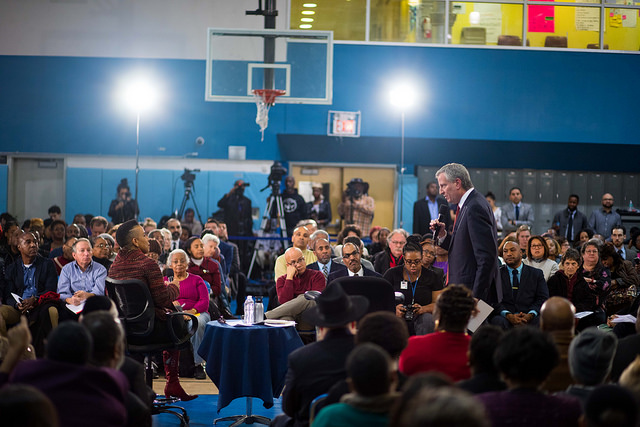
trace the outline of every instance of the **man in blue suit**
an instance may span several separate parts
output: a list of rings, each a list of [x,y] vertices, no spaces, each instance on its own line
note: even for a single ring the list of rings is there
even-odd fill
[[[507,242],[503,248],[503,257],[505,264],[500,269],[504,296],[502,302],[497,310],[499,314],[495,315],[490,322],[505,329],[526,325],[539,326],[540,319],[539,315],[542,305],[549,297],[548,289],[543,275],[542,270],[525,265],[522,261],[522,255],[519,245],[515,242]]]
[[[436,174],[441,193],[450,204],[457,204],[456,218],[451,233],[446,230],[443,223],[436,220],[431,221],[431,228],[437,236],[439,245],[449,251],[448,283],[462,284],[472,289],[475,298],[481,299],[490,304],[497,305],[502,299],[502,289],[499,285],[497,239],[497,228],[491,207],[483,195],[474,189],[467,169],[461,164],[451,163],[442,167]]]
[[[510,189],[509,195],[510,203],[502,207],[501,220],[504,233],[509,233],[514,231],[522,225],[527,225],[531,228],[533,227],[534,219],[533,207],[529,204],[521,202],[523,197],[520,188],[514,187]]]

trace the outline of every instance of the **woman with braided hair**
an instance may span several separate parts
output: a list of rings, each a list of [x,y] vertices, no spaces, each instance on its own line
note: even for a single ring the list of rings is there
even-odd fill
[[[466,332],[468,323],[475,306],[475,302],[471,290],[462,285],[449,285],[439,296],[435,305],[434,315],[436,324],[436,332],[427,335],[410,337],[408,345],[400,357],[399,368],[402,373],[408,376],[423,372],[438,371],[448,376],[452,381],[456,382],[470,377],[470,372],[467,353],[469,349],[470,337]]]

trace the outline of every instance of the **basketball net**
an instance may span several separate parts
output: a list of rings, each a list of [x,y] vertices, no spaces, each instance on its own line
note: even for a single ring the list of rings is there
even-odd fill
[[[276,97],[284,95],[286,93],[284,90],[268,89],[257,89],[253,90],[254,100],[255,100],[257,109],[256,122],[260,128],[261,134],[261,141],[264,141],[264,131],[268,126],[268,116],[270,108],[275,102]]]

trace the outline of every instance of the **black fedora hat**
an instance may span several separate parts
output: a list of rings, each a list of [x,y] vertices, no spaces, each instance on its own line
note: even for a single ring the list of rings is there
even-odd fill
[[[350,296],[345,293],[341,285],[336,283],[328,286],[316,300],[316,306],[305,311],[302,316],[305,322],[321,327],[337,327],[344,326],[353,321],[359,320],[367,311],[369,306],[369,302],[365,296]]]

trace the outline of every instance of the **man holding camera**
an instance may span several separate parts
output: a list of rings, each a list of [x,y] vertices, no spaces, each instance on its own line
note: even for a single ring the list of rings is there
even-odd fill
[[[343,194],[342,201],[338,207],[338,212],[345,224],[352,224],[358,226],[362,232],[363,236],[368,235],[374,215],[375,202],[373,198],[368,195],[369,184],[365,182],[360,178],[354,178],[347,184],[347,188]]]
[[[112,201],[109,208],[108,215],[111,217],[114,224],[119,224],[128,221],[128,220],[137,218],[139,210],[136,200],[132,199],[130,190],[127,179],[123,178],[117,188],[117,198]]]

